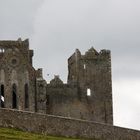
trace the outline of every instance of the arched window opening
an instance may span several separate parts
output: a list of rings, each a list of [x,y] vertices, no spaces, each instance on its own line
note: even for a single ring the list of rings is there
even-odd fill
[[[87,96],[91,96],[91,89],[89,88],[87,88]]]
[[[1,92],[1,98],[0,96],[1,102],[1,107],[4,108],[4,100],[5,102],[4,95],[4,85],[1,85],[0,94]]]
[[[16,84],[13,84],[12,89],[12,107],[13,109],[17,108],[17,89]]]
[[[29,108],[29,90],[28,92],[29,88],[28,90],[28,84],[25,84],[24,91],[25,89],[25,108]]]

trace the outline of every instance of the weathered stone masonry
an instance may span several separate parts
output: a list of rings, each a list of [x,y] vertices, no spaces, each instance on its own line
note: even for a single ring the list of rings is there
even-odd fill
[[[110,51],[106,50],[102,50],[98,53],[93,47],[84,54],[83,56],[77,48],[75,52],[68,60],[68,81],[66,85],[60,80],[59,76],[55,76],[48,85],[44,79],[42,73],[42,69],[35,70],[32,64],[33,50],[29,49],[29,40],[22,41],[20,38],[16,41],[0,41],[0,50],[1,48],[0,57],[0,79],[1,107],[17,109],[18,110],[24,110],[36,112],[62,116],[94,121],[111,124],[113,123],[112,108],[112,102],[111,67],[111,62]]]
[[[111,64],[111,55],[109,50],[102,50],[98,52],[93,48],[89,49],[83,56],[77,48],[73,55],[68,59],[68,80],[66,84],[56,75],[48,84],[42,74],[42,69],[35,70],[32,64],[33,50],[29,50],[29,40],[23,40],[19,39],[16,41],[0,41],[0,111],[0,126],[7,127],[11,127],[18,128],[23,130],[28,131],[46,134],[63,136],[70,137],[95,138],[102,140],[140,140],[140,132],[138,131],[113,126],[112,96]]]
[[[130,129],[126,129],[119,127],[113,126],[111,125],[94,122],[82,120],[67,118],[58,116],[41,114],[15,110],[5,109],[0,109],[0,119],[0,126],[7,127],[12,127],[20,129],[26,131],[40,133],[48,135],[61,136],[71,137],[86,138],[95,138],[98,140],[140,140],[140,132]]]

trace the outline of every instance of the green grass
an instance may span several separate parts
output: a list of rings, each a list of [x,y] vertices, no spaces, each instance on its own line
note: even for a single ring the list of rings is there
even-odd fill
[[[60,137],[46,136],[38,134],[31,133],[27,132],[25,132],[15,129],[4,128],[0,128],[0,140],[83,140],[81,139],[64,138]]]

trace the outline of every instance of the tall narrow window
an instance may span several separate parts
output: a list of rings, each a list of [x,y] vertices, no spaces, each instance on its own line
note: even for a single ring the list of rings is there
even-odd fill
[[[1,92],[1,98],[0,96],[1,102],[1,107],[4,108],[4,85],[1,85],[0,94]]]
[[[28,93],[29,95],[28,90],[28,84],[25,84],[25,88],[24,86],[25,90],[24,88],[25,92],[25,108],[28,108],[29,106],[29,97]]]
[[[87,88],[87,96],[91,96],[91,89],[89,88]]]
[[[84,69],[86,69],[86,64],[82,65],[84,66]]]
[[[46,105],[49,105],[49,99],[50,101],[49,95],[47,95]]]
[[[17,108],[17,89],[16,84],[13,84],[12,89],[12,107],[13,109]]]

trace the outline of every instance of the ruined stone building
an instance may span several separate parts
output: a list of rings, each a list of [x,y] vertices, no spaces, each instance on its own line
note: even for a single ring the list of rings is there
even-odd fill
[[[124,128],[119,127],[113,125],[112,96],[111,64],[111,55],[109,50],[102,50],[98,52],[93,48],[89,49],[84,55],[77,49],[68,60],[68,75],[67,84],[64,84],[62,80],[57,75],[48,83],[43,77],[42,73],[42,69],[35,70],[32,63],[33,51],[29,49],[29,40],[23,40],[19,39],[16,41],[0,41],[0,126],[4,127],[8,127],[17,128],[21,130],[26,131],[47,134],[47,135],[62,136],[77,138],[86,138],[103,140],[140,140],[140,131]]]
[[[28,40],[23,40],[19,39],[16,41],[0,41],[0,91],[1,99],[0,104],[1,108],[8,108],[36,112],[61,116],[80,119],[89,120],[98,122],[111,124],[113,123],[112,106],[112,92],[111,69],[111,58],[109,50],[102,50],[98,52],[93,48],[89,49],[83,56],[77,48],[74,53],[68,60],[68,77],[67,84],[64,84],[62,80],[57,75],[52,79],[49,84],[45,81],[42,75],[42,69],[35,70],[32,64],[33,50],[29,50],[29,44]]]

